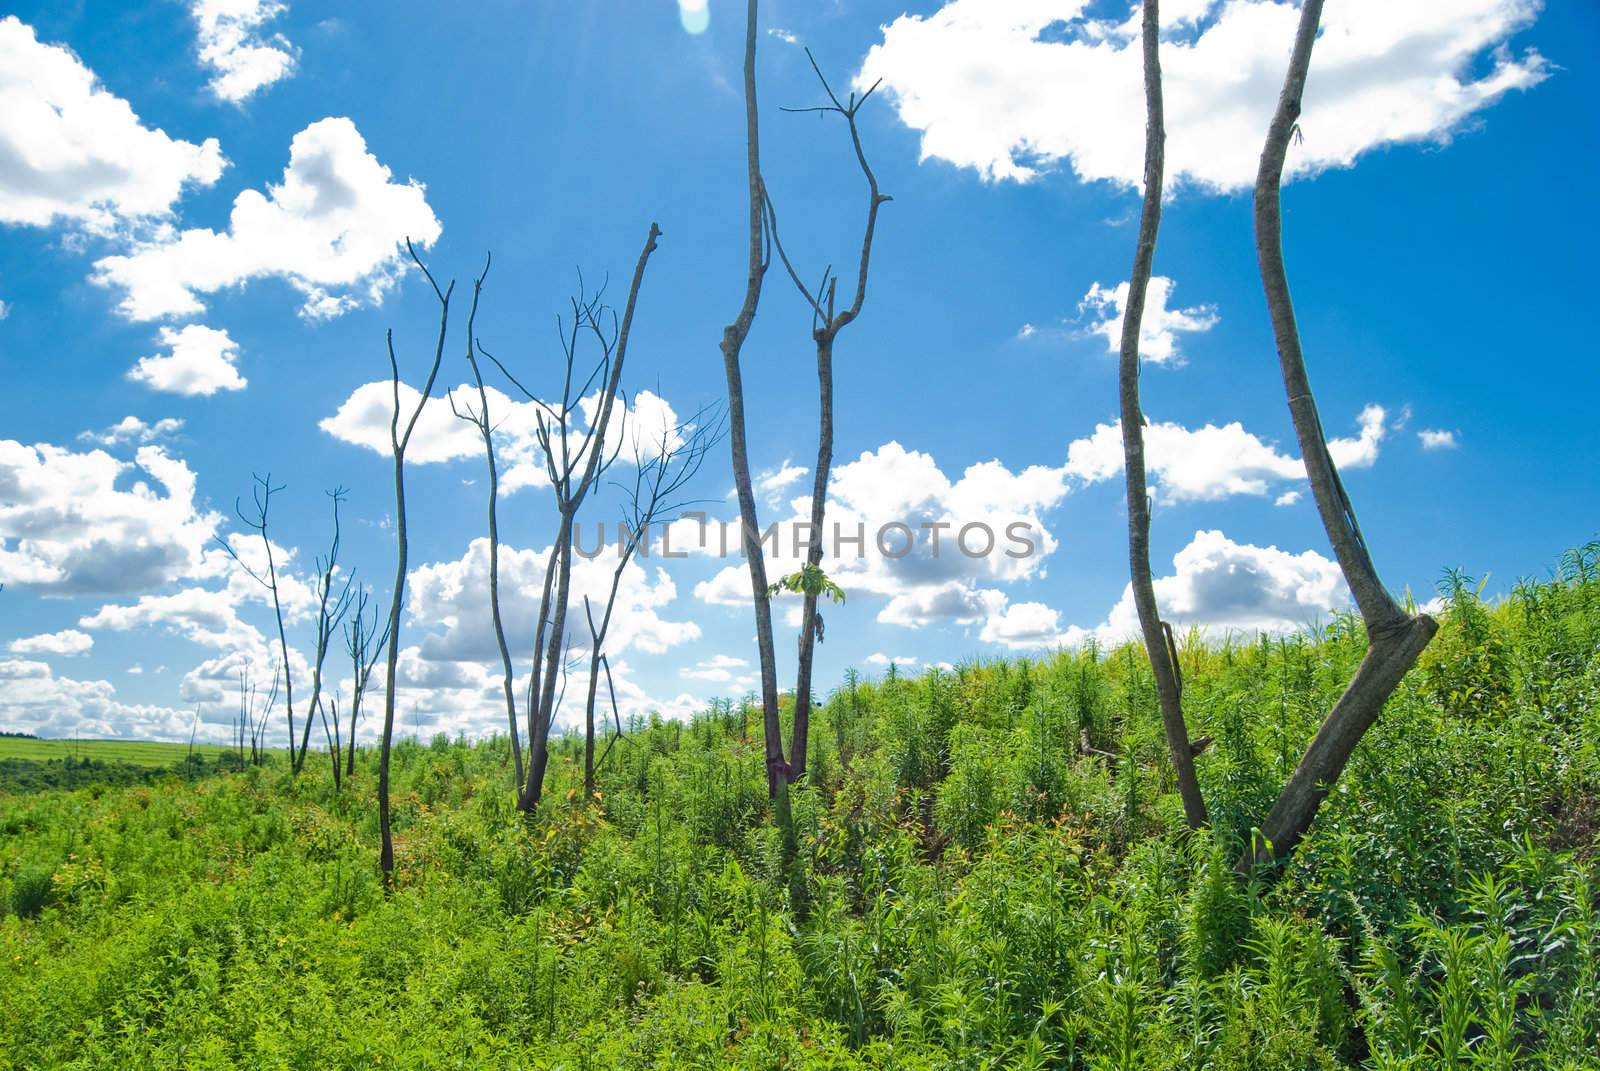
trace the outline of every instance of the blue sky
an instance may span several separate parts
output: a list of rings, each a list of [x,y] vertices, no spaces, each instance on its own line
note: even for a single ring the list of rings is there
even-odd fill
[[[429,291],[397,254],[410,233],[437,274],[466,281],[494,253],[478,334],[526,380],[557,390],[553,323],[581,271],[620,290],[652,219],[665,233],[646,280],[625,381],[644,414],[687,413],[724,397],[718,338],[742,296],[745,207],[739,70],[744,5],[656,0],[609,4],[341,5],[169,2],[141,5],[21,4],[0,10],[0,583],[0,727],[58,735],[186,737],[198,708],[202,735],[226,735],[239,667],[271,677],[268,607],[215,549],[255,471],[278,481],[273,541],[289,553],[292,660],[302,675],[312,638],[303,586],[327,535],[326,487],[349,486],[343,558],[386,599],[394,568],[388,464],[358,389],[388,377],[382,337],[393,326],[407,377],[418,383],[436,315]],[[759,65],[764,168],[790,253],[809,274],[853,260],[866,196],[841,123],[779,110],[819,101],[803,44],[839,87],[884,82],[862,113],[862,137],[886,193],[865,312],[840,337],[833,516],[1030,522],[1049,551],[1028,559],[833,563],[851,599],[830,612],[817,680],[830,688],[846,667],[951,663],[1121,635],[1129,623],[1113,333],[1132,248],[1143,119],[1130,11],[1120,3],[903,3],[763,4]],[[1325,422],[1386,582],[1426,599],[1444,566],[1460,566],[1500,590],[1596,534],[1596,348],[1587,329],[1594,218],[1581,198],[1597,162],[1591,53],[1600,17],[1589,4],[1519,0],[1329,3],[1284,202],[1289,272]],[[1261,0],[1167,2],[1168,185],[1144,380],[1156,493],[1152,559],[1168,616],[1217,631],[1291,628],[1326,617],[1345,597],[1300,473],[1254,264],[1248,186],[1293,29],[1294,5]],[[483,459],[440,401],[410,470],[413,575],[401,720],[405,729],[489,732],[501,723],[482,584]],[[695,555],[630,572],[613,652],[625,708],[680,714],[750,687],[754,654],[743,562]],[[815,383],[806,306],[773,271],[744,357],[753,465],[763,477],[762,522],[796,517],[815,450]],[[554,512],[547,487],[525,486],[503,502],[511,601],[528,620]],[[697,484],[713,517],[734,518],[726,448],[716,450]],[[781,675],[791,679],[794,628],[777,613]],[[440,384],[467,377],[453,338]]]

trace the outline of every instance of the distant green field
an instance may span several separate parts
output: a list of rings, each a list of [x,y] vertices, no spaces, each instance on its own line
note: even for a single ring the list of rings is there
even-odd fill
[[[105,740],[38,739],[0,736],[0,759],[22,759],[36,761],[71,758],[98,760],[104,762],[122,762],[151,767],[166,767],[183,762],[190,750],[188,744]],[[210,757],[225,750],[222,746],[195,744],[194,751]]]

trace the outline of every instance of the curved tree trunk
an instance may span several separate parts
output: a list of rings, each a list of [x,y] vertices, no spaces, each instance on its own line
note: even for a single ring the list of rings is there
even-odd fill
[[[563,546],[569,545],[571,533],[571,517],[564,514],[547,562],[540,605],[540,621],[536,632],[534,665],[529,685],[529,698],[527,711],[528,763],[524,785],[519,798],[519,807],[524,811],[535,810],[542,797],[543,778],[547,767],[548,726],[546,722],[545,677],[549,676],[550,696],[553,703],[555,667],[559,665],[559,654],[565,613],[563,606],[559,622],[549,614],[560,597],[559,579],[564,567]],[[547,646],[554,652],[547,656]]]
[[[1357,743],[1375,721],[1384,704],[1438,629],[1427,614],[1412,618],[1394,600],[1381,583],[1327,445],[1307,373],[1283,260],[1281,230],[1281,180],[1288,147],[1297,127],[1312,49],[1319,25],[1322,0],[1305,0],[1285,81],[1264,146],[1254,192],[1254,220],[1258,262],[1278,352],[1286,396],[1317,509],[1343,575],[1362,616],[1370,646],[1354,678],[1332,709],[1261,827],[1261,835],[1239,861],[1239,868],[1286,857],[1308,830],[1319,807],[1344,769]]]
[[[467,357],[479,398],[479,406],[476,423],[484,443],[488,474],[487,524],[489,543],[489,592],[492,623],[502,664],[503,684],[514,770],[514,784],[519,790],[525,779],[514,689],[514,668],[504,629],[499,590],[498,471],[486,391],[475,351],[475,318],[478,299],[489,269],[487,263],[483,273],[475,282],[472,312],[467,323]]]
[[[720,346],[727,380],[729,440],[735,486],[741,517],[741,542],[751,579],[760,670],[769,794],[776,799],[779,785],[788,783],[788,770],[782,742],[775,654],[768,583],[750,470],[740,356],[755,316],[767,264],[763,251],[763,212],[765,199],[759,164],[759,134],[756,85],[757,0],[748,0],[743,75],[746,115],[746,164],[749,200],[747,284],[743,303],[735,320],[725,328]]]
[[[819,439],[810,516],[811,543],[808,548],[807,563],[814,566],[820,565],[823,554],[823,530],[834,439],[833,398],[832,335],[820,338],[817,343],[817,372],[819,388]],[[799,639],[798,666],[790,757],[790,781],[797,781],[804,775],[807,761],[809,720],[815,646],[821,625],[817,611],[818,593],[808,592],[803,595],[803,606]]]
[[[562,400],[562,474],[551,469],[562,521],[551,552],[556,573],[554,587],[547,567],[535,646],[535,667],[530,689],[528,778],[518,803],[523,811],[534,811],[540,802],[549,755],[548,739],[560,700],[557,683],[567,642],[566,621],[570,596],[575,519],[587,496],[606,467],[607,432],[619,391],[638,299],[648,262],[662,234],[658,225],[652,222],[635,266],[619,325],[607,352],[608,370],[600,395],[598,414],[575,458],[566,451],[565,421],[575,401],[564,388]],[[572,386],[572,351],[568,352],[568,387]],[[592,313],[588,329],[600,332]],[[546,620],[549,628],[548,638],[543,638]],[[580,460],[582,470],[572,482]],[[580,313],[574,312],[575,329]],[[547,437],[544,449],[551,449]]]
[[[821,113],[836,112],[845,118],[857,162],[868,186],[868,206],[863,231],[854,296],[849,307],[836,313],[837,280],[827,271],[817,293],[813,293],[801,279],[786,254],[778,232],[776,208],[768,197],[765,206],[771,241],[798,291],[806,300],[813,313],[813,339],[816,348],[819,395],[818,450],[809,520],[811,536],[805,565],[813,569],[820,567],[824,543],[824,525],[834,439],[833,349],[837,335],[860,315],[866,296],[871,256],[879,208],[892,198],[882,193],[862,146],[856,114],[877,87],[876,83],[860,96],[850,93],[847,103],[840,101],[808,50],[807,54],[831,104],[805,110]],[[789,775],[791,783],[804,775],[806,768],[815,646],[822,636],[822,621],[816,610],[820,593],[802,584],[803,605],[798,645],[798,666]]]
[[[389,774],[395,711],[399,626],[404,597],[404,587],[408,562],[408,542],[405,495],[403,450],[396,448],[394,455],[397,554],[396,577],[388,622],[389,636],[385,680],[384,720],[381,738],[377,791],[378,795],[381,845],[380,852],[380,866],[386,890],[391,887],[394,858],[390,814]]]
[[[1159,227],[1164,177],[1164,117],[1159,51],[1158,0],[1145,0],[1143,11],[1143,54],[1147,109],[1143,205],[1120,342],[1120,399],[1127,499],[1131,587],[1145,645],[1152,668],[1167,743],[1189,827],[1200,828],[1207,822],[1206,808],[1198,784],[1182,706],[1180,671],[1170,629],[1161,621],[1155,597],[1149,555],[1150,504],[1147,491],[1143,432],[1144,420],[1140,403],[1140,330]]]
[[[408,241],[408,252],[431,286],[440,305],[438,334],[430,371],[402,435],[401,431],[400,374],[391,331],[386,340],[392,376],[393,406],[390,429],[394,474],[397,549],[396,574],[387,628],[388,643],[385,680],[384,719],[381,739],[378,781],[378,796],[380,827],[380,866],[386,893],[392,890],[394,858],[390,813],[389,777],[395,716],[395,697],[401,614],[403,609],[408,561],[408,538],[404,475],[405,451],[437,379],[448,329],[449,304],[455,283],[442,291]]]

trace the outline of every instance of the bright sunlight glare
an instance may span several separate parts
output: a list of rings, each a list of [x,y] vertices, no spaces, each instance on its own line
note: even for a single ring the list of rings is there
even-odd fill
[[[679,11],[681,24],[686,32],[695,35],[703,33],[709,25],[709,15],[708,0],[678,0]]]

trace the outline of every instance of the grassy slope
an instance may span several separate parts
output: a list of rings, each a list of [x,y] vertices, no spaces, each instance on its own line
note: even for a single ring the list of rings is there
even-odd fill
[[[1183,833],[1147,666],[1137,648],[963,667],[958,673],[847,684],[830,697],[813,728],[812,783],[793,793],[799,852],[788,862],[764,801],[758,717],[720,708],[688,725],[640,725],[611,755],[597,800],[582,800],[570,743],[552,762],[550,802],[530,824],[512,808],[506,743],[396,748],[397,891],[385,899],[377,882],[371,761],[337,796],[318,762],[296,781],[277,763],[239,775],[0,798],[0,1050],[0,1068],[617,1068],[621,1067],[1144,1068],[1593,1068],[1600,1025],[1600,934],[1593,880],[1600,777],[1600,575],[1591,556],[1569,563],[1570,582],[1527,586],[1493,609],[1457,585],[1444,630],[1385,712],[1285,873],[1270,882],[1239,882],[1228,865],[1362,651],[1359,629],[1342,620],[1320,635],[1184,650],[1186,701],[1197,732],[1218,737],[1199,767],[1216,828],[1201,838]]]
[[[135,741],[42,739],[0,736],[0,760],[17,759],[40,762],[67,758],[105,762],[120,762],[149,767],[168,767],[181,764],[191,751],[188,744]],[[227,749],[219,746],[196,744],[193,749],[195,753],[215,756]]]

